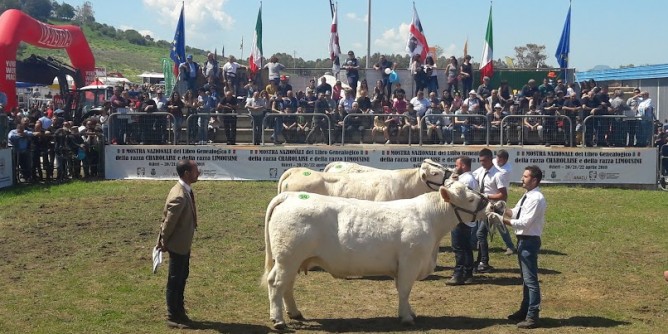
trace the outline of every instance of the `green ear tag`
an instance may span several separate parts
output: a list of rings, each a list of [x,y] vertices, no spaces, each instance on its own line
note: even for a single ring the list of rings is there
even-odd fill
[[[309,199],[310,196],[307,194],[300,194],[299,196],[299,200],[300,199],[304,200]]]
[[[310,171],[307,171],[303,172],[304,177],[305,176],[307,176],[311,175],[311,172]]]

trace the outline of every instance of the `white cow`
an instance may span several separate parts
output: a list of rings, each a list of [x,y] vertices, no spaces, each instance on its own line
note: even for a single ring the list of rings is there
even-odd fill
[[[331,162],[324,168],[323,172],[336,173],[360,173],[380,170],[380,169],[351,162],[337,161],[339,162]]]
[[[289,191],[301,191],[330,196],[353,198],[377,201],[385,201],[412,198],[428,192],[435,191],[454,173],[449,169],[428,159],[426,159],[419,168],[392,170],[379,170],[362,173],[328,173],[315,171],[305,168],[291,168],[284,172],[278,182],[278,193]]]
[[[319,266],[336,278],[356,276],[389,276],[394,277],[399,298],[399,313],[402,323],[413,324],[415,315],[409,304],[409,295],[415,281],[423,279],[432,273],[435,266],[432,251],[446,234],[450,232],[458,222],[482,219],[490,209],[488,199],[458,182],[449,182],[437,192],[427,193],[415,198],[385,202],[375,202],[363,200],[331,197],[301,192],[285,192],[274,197],[268,206],[265,221],[265,243],[266,253],[263,283],[267,283],[270,308],[270,317],[276,329],[286,329],[283,314],[283,306],[287,309],[288,316],[293,319],[303,319],[294,299],[293,288],[299,269],[305,270],[312,265]]]

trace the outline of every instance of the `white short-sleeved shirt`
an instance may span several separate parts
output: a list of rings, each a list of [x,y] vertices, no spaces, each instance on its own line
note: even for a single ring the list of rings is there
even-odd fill
[[[482,193],[490,195],[499,193],[501,188],[507,188],[502,181],[502,173],[493,165],[488,171],[484,167],[480,167],[473,172],[473,176],[479,184],[484,184],[484,189],[482,189]],[[483,180],[483,175],[484,177],[484,183]],[[484,173],[487,172],[487,175]]]
[[[479,187],[478,183],[471,173],[472,172],[465,172],[458,176],[458,182],[459,182],[476,191],[477,191]],[[471,222],[467,222],[463,223],[470,227],[474,227],[476,224],[475,220]]]

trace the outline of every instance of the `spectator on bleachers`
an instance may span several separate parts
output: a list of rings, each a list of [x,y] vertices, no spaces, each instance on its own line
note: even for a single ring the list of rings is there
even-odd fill
[[[401,94],[405,99],[406,95],[406,91],[402,88],[402,86],[400,82],[395,83],[395,87],[394,91],[393,91],[390,99],[388,100],[393,101],[396,97],[397,99],[398,94]]]
[[[626,140],[628,133],[627,122],[621,117],[610,120],[611,126],[610,136],[609,143],[613,146],[618,147],[622,147],[626,146]],[[623,98],[623,93],[621,89],[616,89],[613,94],[613,98],[610,102],[610,113],[614,115],[625,116],[630,108],[626,104],[626,102]]]
[[[437,94],[439,89],[438,80],[438,74],[437,67],[433,58],[431,55],[428,55],[425,60],[425,64],[423,65],[424,71],[426,75],[426,87],[429,94],[433,93]]]
[[[392,83],[389,78],[391,73],[395,68],[397,64],[388,60],[385,55],[381,55],[378,63],[374,64],[373,69],[380,71],[385,95],[390,96],[392,95]]]
[[[277,92],[276,98],[272,100],[270,111],[271,115],[280,115],[269,120],[269,124],[273,124],[273,133],[270,138],[275,145],[281,144],[285,141],[285,137],[283,134],[283,119],[282,115],[285,114],[285,110],[286,104],[284,99],[280,92]],[[283,141],[281,142],[279,137],[283,136]]]
[[[464,140],[463,144],[468,146],[471,142],[471,132],[470,117],[455,117],[454,126],[455,129],[459,130]],[[470,115],[468,108],[468,104],[462,103],[459,110],[455,111],[455,115]]]
[[[539,109],[541,115],[551,116],[546,118],[542,118],[542,127],[543,131],[538,134],[541,135],[541,139],[545,146],[551,146],[552,143],[556,141],[557,133],[557,116],[560,115],[559,112],[560,108],[557,104],[553,95],[549,94],[546,98],[544,102],[540,104]]]
[[[283,118],[282,127],[283,125],[283,135],[286,142],[292,143],[296,142],[297,117],[295,115],[292,110],[292,107],[288,105],[284,108],[285,116],[281,118]]]
[[[101,129],[94,120],[89,119],[84,122],[85,128],[81,134],[85,147],[85,157],[83,161],[83,172],[85,178],[98,176],[98,166],[100,154],[102,134],[102,130]]]
[[[570,124],[566,123],[565,132],[566,145],[569,146],[571,142],[574,143],[576,142],[576,132],[569,130],[572,128],[574,131],[577,121],[577,119],[581,112],[581,106],[580,102],[577,98],[576,93],[573,93],[565,100],[561,108],[561,113],[565,116],[569,118]]]
[[[277,88],[281,93],[283,97],[287,96],[287,92],[293,90],[292,86],[289,82],[289,76],[283,75],[282,76],[281,74],[279,83]]]
[[[262,140],[263,130],[262,123],[267,109],[268,103],[267,95],[266,91],[260,92],[255,91],[252,96],[246,100],[246,104],[245,106],[249,113],[251,117],[251,121],[253,129],[253,145],[260,145]]]
[[[540,93],[536,85],[535,79],[529,79],[527,84],[523,86],[521,90],[519,99],[520,105],[520,112],[526,112],[532,103],[537,107],[537,101],[534,101],[534,96],[539,95],[540,97]]]
[[[497,90],[497,95],[499,99],[502,103],[502,105],[507,105],[514,102],[513,99],[514,98],[512,89],[509,85],[507,80],[501,80],[500,85]]]
[[[233,96],[237,96],[239,92],[239,84],[240,86],[238,69],[245,69],[245,67],[236,62],[236,58],[232,55],[230,55],[227,62],[223,65],[222,70],[222,75],[225,83],[232,91]],[[217,74],[214,79],[218,80],[219,78]],[[217,69],[217,61],[215,65]]]
[[[112,128],[113,130],[111,142],[113,144],[118,144],[122,145],[125,144],[125,136],[127,131],[128,123],[128,119],[124,116],[116,115],[116,118],[112,118]],[[130,101],[122,96],[122,87],[114,87],[114,93],[110,100],[112,108],[112,113],[117,114],[124,114],[128,112]]]
[[[554,87],[550,84],[548,78],[544,78],[542,84],[538,87],[538,91],[540,92],[542,98],[544,98],[548,96],[549,95],[554,95],[555,91]]]
[[[318,100],[318,98],[315,94],[315,90],[311,90],[307,89],[306,94],[306,96],[300,101],[300,105],[304,108],[305,113],[313,113],[315,110],[315,106]]]
[[[196,140],[197,126],[197,117],[189,117],[197,113],[196,112],[197,97],[193,96],[193,91],[188,90],[183,94],[182,99],[184,106],[184,117],[189,123],[185,125],[189,132],[187,134],[188,142],[193,142]]]
[[[271,57],[269,61],[269,62],[263,67],[268,69],[268,77],[269,81],[274,82],[277,87],[281,76],[280,72],[287,67],[280,63],[278,57],[274,55],[274,56]]]
[[[31,145],[32,171],[31,178],[36,181],[45,181],[44,174],[46,174],[46,181],[50,181],[53,177],[53,163],[50,159],[49,152],[50,141],[52,140],[51,133],[46,131],[40,120],[37,120],[32,131],[33,135],[31,138]]]
[[[342,86],[342,82],[338,79],[332,89],[330,98],[334,101],[337,106],[342,98],[342,94],[344,94],[344,90]]]
[[[445,69],[446,89],[451,95],[458,90],[459,81],[462,75],[460,75],[460,68],[457,59],[454,55],[449,58],[449,63],[447,64]]]
[[[316,87],[315,92],[318,97],[321,94],[327,94],[332,92],[332,86],[326,82],[326,79],[323,75],[320,80],[320,84]]]
[[[640,114],[640,121],[638,130],[636,134],[636,147],[645,147],[649,146],[650,142],[653,132],[653,123],[656,118],[654,112],[654,108],[652,100],[650,96],[648,91],[641,92],[642,99],[638,105],[638,114]]]
[[[471,55],[466,55],[460,67],[460,71],[459,73],[461,78],[462,88],[461,92],[466,92],[470,91],[473,87],[473,68],[471,62]]]
[[[409,103],[413,106],[414,109],[420,117],[423,117],[430,106],[431,104],[429,100],[424,97],[424,93],[421,89],[414,98],[412,98]]]
[[[384,91],[382,80],[377,80],[376,84],[374,88],[373,95],[371,98],[372,105],[372,109],[376,111],[382,111],[382,103],[383,99],[387,96],[385,90]]]
[[[532,135],[537,136],[542,139],[542,127],[539,118],[535,117],[529,117],[525,118],[524,117],[523,130],[524,131],[523,136],[524,140],[527,140]],[[536,110],[536,106],[532,104],[529,108],[528,112],[525,113],[525,115],[533,116],[534,115],[538,115],[538,112]]]
[[[310,130],[309,125],[310,123],[304,115],[304,108],[300,106],[297,109],[297,118],[296,139],[297,143],[306,143],[306,137]]]
[[[338,102],[338,106],[343,106],[346,113],[350,113],[353,107],[353,103],[355,103],[354,94],[353,90],[348,89],[344,91],[344,97]]]
[[[185,78],[187,82],[188,86],[187,88],[194,91],[197,87],[197,78],[199,71],[200,67],[198,63],[193,60],[193,55],[189,54],[186,58],[186,62],[179,64],[185,67]]]
[[[443,131],[443,125],[444,119],[442,115],[442,112],[436,103],[431,103],[425,114],[425,122],[427,138],[428,141],[433,144],[444,144]]]
[[[499,104],[503,106],[506,104],[501,99],[498,94],[498,90],[492,89],[490,92],[490,96],[487,97],[485,105],[486,113],[489,114],[494,112],[494,107],[498,104]]]
[[[642,116],[638,111],[638,105],[642,100],[642,96],[641,92],[639,88],[635,88],[633,92],[634,95],[628,99],[626,103],[629,108],[629,117],[634,117],[637,119],[631,119],[627,120],[629,132],[628,135],[627,147],[631,147],[635,145],[636,141],[636,135],[640,122],[639,118]]]
[[[180,94],[176,91],[173,91],[168,101],[164,105],[167,112],[173,116],[173,129],[175,137],[174,143],[178,144],[180,140],[184,117],[183,112],[185,105],[181,98]],[[161,143],[165,143],[163,138],[166,127],[163,121],[164,117],[159,116],[155,118],[154,134],[149,137],[154,137],[154,139]],[[159,111],[160,107],[158,100],[156,103]]]
[[[318,135],[322,136],[324,142],[328,142],[328,125],[327,118],[319,115],[312,118],[312,124],[311,129],[308,134],[306,140],[307,144],[312,144],[317,141],[317,137]],[[333,111],[328,101],[326,93],[320,93],[318,97],[318,101],[316,102],[315,113],[330,115]]]
[[[360,83],[355,92],[356,92],[355,97],[357,99],[362,96],[361,94],[363,90],[367,92],[367,98],[368,96],[369,88],[368,84],[367,79],[364,79],[360,81]]]
[[[407,104],[407,110],[405,114],[407,117],[403,119],[402,125],[399,131],[400,136],[404,135],[404,134],[408,136],[410,134],[414,136],[418,134],[420,129],[419,123],[421,118],[420,117],[415,109],[412,104]]]
[[[491,88],[490,82],[490,78],[486,76],[483,77],[483,82],[481,83],[476,91],[476,92],[480,99],[484,100],[491,96],[492,86]]]
[[[519,143],[522,130],[522,125],[523,121],[522,118],[514,117],[510,117],[504,122],[505,126],[504,130],[506,131],[504,139],[508,145],[515,143]],[[517,105],[511,103],[508,109],[508,115],[511,116],[515,115],[519,115]]]
[[[490,129],[492,134],[499,135],[500,133],[502,120],[506,115],[501,104],[497,102],[493,107],[493,111],[487,114],[488,121],[490,125]]]
[[[231,116],[224,116],[222,119],[227,145],[236,145],[237,119],[237,115]],[[217,112],[224,114],[236,114],[236,110],[238,101],[236,97],[233,93],[233,91],[227,91],[224,96],[220,101],[217,107]]]
[[[394,116],[387,116],[384,120],[384,137],[386,140],[385,144],[390,144],[397,139],[398,132],[398,128],[401,122],[401,118]],[[389,108],[384,109],[384,114],[401,113],[402,115],[405,110],[407,103],[403,99],[403,109],[393,109]],[[395,106],[397,105],[396,101],[402,101],[402,99],[395,99]],[[402,110],[402,112],[398,111]],[[401,95],[401,93],[398,94]]]
[[[335,113],[333,113],[330,119],[332,126],[332,134],[333,138],[332,143],[335,143],[342,139],[342,135],[344,128],[348,137],[352,135],[352,124],[344,124],[344,120],[348,113],[346,112],[345,107],[340,103]],[[354,103],[358,113],[359,112],[359,108],[355,101]],[[340,142],[343,144],[343,141]]]
[[[361,90],[356,100],[356,101],[360,110],[367,110],[372,108],[372,104],[371,100],[368,96],[368,92],[365,90]]]

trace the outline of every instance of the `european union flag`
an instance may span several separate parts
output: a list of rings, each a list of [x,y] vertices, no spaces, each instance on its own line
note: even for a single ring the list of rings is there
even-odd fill
[[[569,4],[569,9],[565,23],[559,43],[556,51],[555,56],[561,69],[566,69],[568,66],[568,57],[570,50],[570,33],[571,11],[571,7]]]
[[[182,7],[176,30],[173,42],[171,43],[170,57],[175,63],[175,69],[180,64],[186,61],[185,50],[185,43],[184,20],[184,4],[182,4]]]

